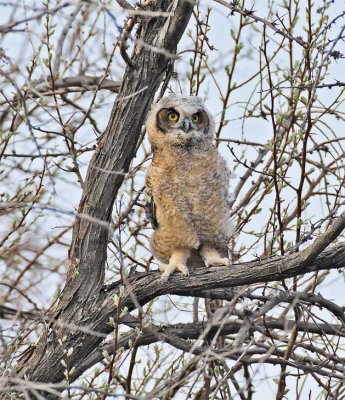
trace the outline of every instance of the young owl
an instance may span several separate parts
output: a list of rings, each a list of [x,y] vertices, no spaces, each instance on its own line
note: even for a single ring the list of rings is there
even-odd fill
[[[230,172],[227,168],[226,164],[213,143],[214,120],[199,97],[170,95],[157,103],[151,111],[146,122],[146,127],[154,156],[146,177],[146,188],[149,199],[146,210],[154,230],[151,240],[152,254],[161,261],[160,270],[165,281],[176,269],[188,276],[187,262],[193,250],[197,250],[207,266],[216,265],[230,265],[229,259],[225,256],[229,238],[234,230],[229,214],[228,197]]]

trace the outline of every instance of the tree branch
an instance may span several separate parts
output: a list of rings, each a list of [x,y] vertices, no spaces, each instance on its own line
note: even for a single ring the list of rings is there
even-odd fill
[[[139,39],[134,48],[132,60],[136,68],[127,68],[105,132],[101,139],[90,163],[78,212],[89,216],[91,219],[77,219],[74,225],[73,237],[70,252],[68,279],[58,304],[50,315],[51,319],[57,321],[47,326],[35,347],[30,347],[20,360],[18,367],[19,376],[38,382],[61,382],[65,377],[64,373],[74,365],[79,364],[102,340],[102,335],[93,335],[80,332],[76,326],[80,325],[87,328],[94,326],[105,327],[108,323],[100,313],[100,306],[104,300],[103,286],[110,218],[116,196],[136,150],[143,122],[157,90],[171,61],[165,54],[176,54],[176,48],[190,18],[194,2],[182,0],[176,1],[171,8],[171,2],[167,0],[157,0],[152,7],[153,11],[165,12],[169,11],[169,17],[149,16],[142,16],[138,32]],[[69,365],[64,368],[60,361],[64,359],[64,351],[72,348],[74,352],[68,360]],[[156,53],[155,48],[162,50]],[[148,48],[140,43],[148,44]]]
[[[295,256],[267,258],[245,263],[232,265],[230,269],[217,267],[213,268],[199,267],[190,271],[190,276],[186,278],[180,274],[173,274],[166,283],[162,282],[160,273],[155,271],[147,273],[136,273],[131,277],[127,278],[126,290],[119,302],[121,308],[127,307],[131,311],[162,295],[168,294],[186,296],[210,297],[218,295],[228,301],[231,292],[227,288],[250,284],[274,281],[320,270],[338,269],[344,267],[345,251],[345,242],[324,251],[308,265],[304,264],[303,257],[297,259]],[[91,310],[87,325],[90,332],[99,332],[105,335],[113,331],[112,326],[109,322],[117,313],[113,298],[114,294],[119,293],[120,281],[109,290],[105,290]],[[72,364],[78,366],[70,378],[71,382],[78,378],[81,374],[99,360],[95,345],[85,357],[76,359]],[[312,295],[299,293],[299,300],[311,301],[332,308],[332,312],[339,317],[342,309],[318,295]],[[85,327],[80,333],[75,323],[70,326],[65,325],[65,333],[83,336],[84,344],[95,340],[100,343],[100,336],[85,335]],[[288,293],[286,300],[290,302],[296,297],[296,293]],[[292,258],[296,262],[294,266],[291,262]],[[278,303],[284,299],[277,299]],[[86,322],[81,320],[79,324]]]
[[[105,289],[104,285],[105,265],[111,216],[117,194],[136,151],[143,121],[165,74],[170,75],[169,67],[175,58],[176,48],[190,18],[193,2],[185,0],[179,0],[172,3],[167,0],[157,0],[151,8],[162,15],[142,15],[137,33],[138,38],[131,59],[133,67],[127,68],[105,132],[100,140],[89,167],[79,208],[78,214],[89,218],[77,218],[74,225],[73,238],[70,252],[68,277],[66,285],[55,308],[49,313],[44,330],[36,345],[29,347],[26,353],[22,356],[18,366],[18,377],[32,382],[55,383],[63,381],[67,375],[71,383],[93,364],[88,359],[100,345],[107,334],[113,331],[111,320],[116,318],[118,309],[126,307],[130,311],[164,294],[230,299],[232,287],[257,283],[274,281],[314,271],[344,267],[345,243],[339,244],[330,249],[324,250],[343,231],[345,224],[345,212],[340,216],[330,228],[305,250],[285,257],[275,257],[234,265],[230,268],[195,268],[188,278],[175,273],[166,283],[162,283],[159,272],[136,273]],[[125,286],[125,292],[120,295],[120,286]],[[115,293],[119,299],[115,306],[114,297]],[[179,345],[186,345],[180,341]],[[65,356],[69,354],[67,362]]]
[[[205,327],[205,323],[188,323],[162,326],[155,326],[155,331],[159,330],[160,334],[183,339],[198,339],[204,331]],[[156,333],[151,331],[150,327],[144,329],[139,337],[137,330],[134,329],[122,335],[119,339],[118,344],[118,348],[130,349],[132,345],[139,346],[144,346],[152,344],[162,340]],[[312,333],[320,335],[335,335],[345,337],[345,325],[326,324],[322,323],[318,324],[312,323],[298,322],[297,327],[298,331]],[[270,330],[275,329],[286,331],[290,331],[297,323],[291,319],[286,321],[274,319],[270,320],[265,319],[265,323],[259,321],[250,327],[249,331],[251,334],[255,331],[262,332],[268,329]],[[114,342],[104,344],[100,347],[95,349],[82,363],[79,368],[84,371],[103,360],[105,351],[111,355],[114,350]],[[221,336],[238,333],[241,327],[241,322],[234,321],[223,323],[217,323],[212,326],[208,333],[208,338],[212,337],[219,332]],[[175,347],[173,342],[168,343]],[[194,347],[190,345],[190,348]]]
[[[231,10],[231,13],[237,13],[252,20],[256,22],[260,22],[275,32],[275,33],[283,36],[289,40],[297,43],[304,48],[307,49],[310,47],[310,44],[303,40],[302,37],[296,37],[287,32],[281,30],[281,29],[277,28],[277,24],[275,22],[271,22],[254,14],[254,11],[245,9],[241,9],[240,7],[237,7],[236,1],[231,2],[227,2],[224,0],[214,0],[215,2],[220,4]]]
[[[41,79],[31,83],[28,91],[28,95],[33,98],[38,98],[55,94],[67,94],[73,92],[84,92],[96,90],[108,90],[117,94],[121,86],[121,81],[116,81],[109,79],[105,79],[101,76],[87,76],[84,75],[80,76],[59,78],[54,81],[54,88],[50,79],[47,80]],[[1,102],[0,105],[4,105],[10,103],[14,106],[18,104],[22,99],[17,95],[11,100]]]

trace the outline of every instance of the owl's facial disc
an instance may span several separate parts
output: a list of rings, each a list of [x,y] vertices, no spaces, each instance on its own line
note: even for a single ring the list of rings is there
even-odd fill
[[[209,126],[209,120],[207,114],[204,110],[197,111],[196,113],[180,116],[180,113],[173,108],[164,108],[158,112],[157,117],[157,124],[160,129],[165,133],[173,131],[182,131],[187,134],[192,133],[207,133]]]

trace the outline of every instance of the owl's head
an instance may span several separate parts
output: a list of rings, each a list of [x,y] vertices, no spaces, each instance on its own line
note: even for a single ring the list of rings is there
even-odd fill
[[[191,147],[201,145],[211,145],[214,131],[214,122],[212,117],[206,108],[201,98],[194,96],[184,96],[170,95],[157,102],[150,112],[146,122],[146,126],[150,142],[153,147],[158,148],[169,146]]]

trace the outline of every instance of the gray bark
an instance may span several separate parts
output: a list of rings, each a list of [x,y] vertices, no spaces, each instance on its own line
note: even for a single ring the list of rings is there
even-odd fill
[[[60,361],[64,359],[64,350],[73,348],[73,353],[68,359],[68,370],[79,363],[103,340],[103,335],[87,334],[88,329],[102,331],[107,323],[100,310],[104,297],[103,287],[110,217],[116,196],[135,153],[144,120],[157,90],[165,77],[169,79],[169,67],[175,58],[177,45],[190,19],[194,2],[183,0],[172,2],[168,0],[157,0],[151,8],[155,11],[171,12],[170,16],[152,17],[142,16],[137,33],[137,40],[131,60],[135,67],[127,67],[105,132],[101,138],[89,166],[84,189],[78,211],[80,216],[75,221],[70,255],[68,279],[58,304],[49,314],[52,321],[45,329],[36,345],[30,347],[22,357],[18,366],[18,374],[28,380],[39,382],[61,382],[64,378],[64,368]],[[86,328],[81,332],[76,326]]]
[[[67,283],[56,307],[49,313],[44,331],[35,346],[31,346],[21,358],[17,371],[20,377],[36,382],[57,383],[65,379],[62,360],[67,360],[67,370],[76,369],[70,376],[71,383],[96,361],[90,362],[90,356],[113,329],[109,322],[110,317],[116,318],[116,309],[112,296],[119,291],[120,281],[104,289],[104,276],[110,217],[117,194],[136,150],[143,122],[157,90],[167,72],[176,52],[176,48],[190,18],[193,2],[181,0],[175,2],[171,17],[143,17],[138,30],[138,39],[131,60],[135,67],[127,68],[105,132],[101,138],[90,164],[79,208],[79,215],[74,226]],[[339,244],[329,249],[325,248],[344,230],[345,220],[344,213],[329,230],[303,252],[283,257],[270,258],[234,265],[229,268],[208,268],[202,267],[193,269],[189,278],[176,273],[166,283],[162,283],[159,272],[137,273],[127,279],[125,295],[121,298],[120,307],[127,307],[130,311],[161,295],[169,294],[229,299],[232,293],[230,288],[242,285],[279,280],[318,270],[340,268],[344,266],[345,244]],[[167,11],[173,2],[166,0],[157,0],[153,7],[157,10]],[[73,352],[67,359],[63,352],[72,348]]]

